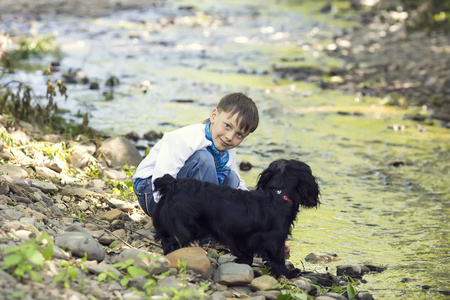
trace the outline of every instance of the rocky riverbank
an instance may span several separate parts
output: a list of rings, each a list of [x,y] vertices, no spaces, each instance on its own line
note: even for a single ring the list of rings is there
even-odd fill
[[[317,299],[346,299],[361,288],[349,284],[346,274],[360,283],[363,274],[382,271],[374,266],[341,265],[334,273],[321,273],[305,269],[304,276],[291,280],[278,280],[267,274],[260,258],[256,258],[253,266],[236,264],[226,248],[219,246],[185,248],[164,257],[158,243],[154,242],[151,218],[143,214],[129,188],[134,167],[142,158],[135,146],[126,138],[118,137],[94,141],[81,136],[72,141],[61,135],[45,134],[35,126],[22,121],[12,127],[6,128],[6,119],[2,115],[0,131],[2,136],[0,159],[0,242],[2,269],[0,273],[0,299],[121,299],[197,299],[201,298],[220,299],[234,298],[275,299],[280,295],[289,295],[296,299],[303,299],[308,294]],[[324,263],[339,260],[335,256],[313,253],[305,257],[306,261]],[[368,292],[359,292],[356,299],[373,299]]]

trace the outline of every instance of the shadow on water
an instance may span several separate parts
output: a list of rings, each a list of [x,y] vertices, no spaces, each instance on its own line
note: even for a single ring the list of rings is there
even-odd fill
[[[274,70],[282,67],[319,69],[323,67],[341,67],[344,62],[329,57],[321,50],[332,41],[333,34],[352,24],[351,19],[332,19],[316,12],[322,3],[309,1],[303,6],[292,6],[291,1],[272,1],[263,7],[256,1],[230,1],[222,2],[202,1],[194,3],[169,1],[163,6],[140,10],[119,12],[108,16],[81,20],[67,16],[43,22],[39,32],[55,32],[65,56],[60,63],[62,70],[81,68],[91,81],[100,83],[100,90],[89,90],[86,85],[76,84],[69,87],[70,99],[60,105],[72,111],[90,112],[91,127],[112,135],[124,134],[133,131],[142,134],[152,129],[162,132],[204,120],[221,97],[229,92],[243,91],[255,100],[260,109],[261,123],[257,131],[246,139],[241,146],[239,159],[249,161],[256,167],[241,174],[250,187],[255,183],[258,173],[273,160],[280,158],[295,158],[307,162],[320,179],[323,204],[316,210],[305,211],[300,214],[293,235],[291,259],[297,266],[309,252],[336,253],[342,261],[325,265],[305,264],[306,268],[322,270],[341,264],[370,264],[388,267],[385,272],[365,277],[368,282],[360,287],[371,291],[375,298],[444,299],[436,290],[447,288],[450,273],[448,260],[449,242],[449,134],[447,130],[402,119],[408,111],[383,105],[383,100],[321,89],[316,86],[317,74],[313,73],[297,81],[291,75],[279,76]],[[19,71],[10,77],[39,85],[47,79],[36,72]],[[120,81],[111,100],[106,101],[104,82],[114,74]],[[147,92],[142,93],[143,82],[152,83]],[[404,130],[396,130],[395,124],[405,125]]]

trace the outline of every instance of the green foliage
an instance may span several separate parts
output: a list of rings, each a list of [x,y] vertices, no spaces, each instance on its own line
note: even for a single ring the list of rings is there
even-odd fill
[[[78,267],[73,263],[75,262],[68,261],[64,261],[60,260],[59,264],[62,268],[59,272],[54,278],[53,276],[53,281],[54,283],[61,282],[66,289],[70,288],[70,282],[75,280],[74,279],[78,276]]]
[[[446,32],[450,32],[450,0],[401,0],[405,10],[409,12],[408,24],[408,28],[414,30],[424,30],[430,32],[436,30]]]
[[[348,282],[347,287],[347,296],[349,300],[352,300],[356,298],[357,293],[357,289],[355,281],[349,276],[347,278]]]
[[[53,84],[48,78],[47,82],[46,99],[46,104],[41,103],[34,94],[33,89],[28,85],[22,82],[15,81],[11,81],[5,84],[0,83],[0,114],[8,116],[7,123],[7,127],[14,126],[15,120],[17,119],[43,126],[47,131],[52,132],[66,133],[70,138],[79,134],[85,134],[89,137],[96,137],[96,132],[88,126],[89,122],[88,115],[84,114],[82,124],[76,125],[69,123],[63,118],[56,102],[56,96],[58,95],[67,99],[67,87],[60,79]]]
[[[170,296],[169,299],[183,300],[188,299],[201,299],[205,298],[205,293],[203,293],[209,289],[209,283],[202,282],[200,283],[200,287],[199,289],[195,289],[182,287],[178,288],[172,287],[161,287],[158,289],[164,292],[168,292]]]
[[[127,199],[129,195],[133,195],[133,184],[134,184],[133,180],[123,181],[117,181],[111,180],[110,183],[113,187],[113,194],[117,194],[122,196],[125,199]]]
[[[141,275],[145,277],[151,275],[145,270],[141,269],[134,266],[134,259],[129,259],[124,262],[120,262],[112,265],[112,268],[108,268],[102,271],[98,276],[98,281],[100,282],[106,280],[118,280],[122,286],[127,286],[129,282],[130,278],[137,278]],[[113,268],[118,268],[124,276],[121,280]]]
[[[47,35],[39,35],[37,31],[32,31],[30,36],[18,36],[17,39],[18,49],[11,51],[11,59],[27,59],[33,56],[38,56],[53,55],[59,57],[61,56],[61,52],[54,36],[52,33]]]
[[[42,278],[39,272],[45,265],[45,261],[50,259],[53,254],[53,243],[51,237],[46,233],[42,233],[38,239],[33,238],[21,245],[6,249],[2,253],[7,255],[4,259],[2,269],[6,270],[11,273],[11,275],[19,279],[24,278],[27,274],[33,281],[42,282]]]
[[[59,80],[53,84],[48,78],[47,85],[47,90],[46,94],[47,104],[42,104],[37,98],[33,96],[33,91],[30,86],[22,82],[12,81],[5,84],[0,84],[0,114],[8,114],[27,122],[31,122],[43,125],[54,127],[60,124],[63,119],[58,116],[58,107],[54,99],[59,91],[60,95],[65,97],[67,100],[66,85],[61,81]],[[10,86],[15,85],[14,88]]]
[[[281,280],[279,284],[275,287],[275,289],[280,290],[281,293],[277,296],[277,300],[307,300],[308,298],[308,294],[304,291],[300,289],[297,285],[287,280]]]

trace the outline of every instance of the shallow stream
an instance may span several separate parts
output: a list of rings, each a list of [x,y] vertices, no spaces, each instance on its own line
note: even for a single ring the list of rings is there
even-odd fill
[[[248,137],[238,149],[239,161],[247,160],[255,166],[252,170],[240,173],[249,186],[253,186],[260,171],[277,158],[294,158],[307,162],[320,180],[323,204],[317,209],[302,212],[293,233],[291,260],[299,266],[309,252],[336,253],[341,261],[328,264],[311,264],[303,262],[306,268],[334,272],[335,265],[350,264],[369,264],[388,268],[384,272],[365,276],[366,283],[360,285],[360,289],[370,291],[376,299],[446,299],[440,291],[449,291],[449,191],[450,149],[448,129],[403,119],[405,114],[426,113],[419,109],[407,111],[385,105],[384,99],[319,89],[317,80],[295,81],[273,75],[273,67],[340,67],[344,62],[328,56],[323,50],[333,44],[333,36],[354,23],[348,18],[333,18],[317,11],[324,3],[320,1],[297,1],[300,5],[294,5],[288,1],[236,1],[172,1],[147,9],[118,12],[110,16],[86,19],[52,16],[42,20],[36,28],[40,34],[54,33],[65,55],[61,62],[61,71],[80,68],[91,81],[100,83],[100,90],[90,90],[86,84],[69,85],[69,99],[59,105],[73,112],[89,113],[91,127],[110,135],[119,135],[134,131],[141,135],[151,130],[163,132],[204,120],[223,95],[236,91],[246,92],[256,102],[260,110],[261,123],[256,132]],[[43,66],[34,72],[27,66],[6,78],[29,82],[39,90],[47,80],[41,73],[50,61],[42,60],[31,64]],[[107,99],[103,93],[112,92],[104,84],[113,75],[121,82],[113,90],[113,99]],[[61,77],[61,73],[54,73],[54,78]],[[141,87],[149,87],[145,94]]]

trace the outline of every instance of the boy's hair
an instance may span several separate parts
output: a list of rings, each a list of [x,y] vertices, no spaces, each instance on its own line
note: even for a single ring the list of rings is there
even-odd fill
[[[252,99],[242,93],[230,93],[232,94],[225,95],[220,101],[216,109],[220,112],[231,113],[232,116],[238,113],[237,117],[238,127],[243,130],[245,134],[248,134],[254,132],[258,126],[259,122],[259,117],[258,110],[255,104]]]

